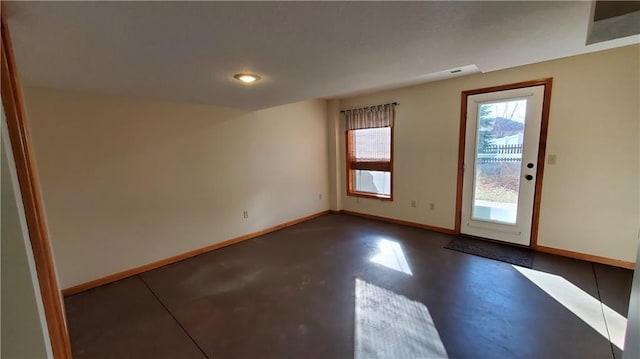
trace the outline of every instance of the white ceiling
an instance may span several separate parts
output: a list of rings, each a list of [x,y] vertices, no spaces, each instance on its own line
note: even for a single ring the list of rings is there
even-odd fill
[[[23,2],[7,3],[7,16],[22,82],[29,85],[99,92],[141,97],[251,109],[257,109],[314,98],[331,98],[378,89],[425,82],[442,76],[433,73],[468,65],[476,65],[482,72],[486,72],[640,42],[640,36],[636,36],[585,46],[592,2],[555,2],[185,2]],[[232,79],[233,74],[244,70],[259,73],[263,80],[245,87]]]

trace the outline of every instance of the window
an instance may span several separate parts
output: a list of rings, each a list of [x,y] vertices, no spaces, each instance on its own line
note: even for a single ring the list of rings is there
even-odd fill
[[[347,133],[346,140],[348,172],[347,177],[347,195],[361,196],[392,200],[392,149],[394,104],[389,104],[363,109],[344,111],[347,119]]]

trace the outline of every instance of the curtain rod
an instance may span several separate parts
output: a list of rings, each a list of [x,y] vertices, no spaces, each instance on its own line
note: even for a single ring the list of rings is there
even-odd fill
[[[341,110],[340,113],[345,113],[345,111],[351,111],[363,109],[373,107],[386,105],[390,105],[399,106],[398,102],[393,102],[391,103],[379,105],[367,106],[359,108],[352,109],[346,110]]]

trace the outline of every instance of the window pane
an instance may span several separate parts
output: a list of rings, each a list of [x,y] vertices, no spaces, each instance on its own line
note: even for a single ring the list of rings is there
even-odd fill
[[[354,170],[354,191],[359,192],[363,192],[386,196],[391,196],[391,173],[383,171],[358,170]]]
[[[514,100],[501,102],[484,104],[479,105],[474,188],[472,219],[477,220],[515,224],[517,219],[517,212],[521,171],[523,142],[525,126],[524,124],[527,104],[527,100]]]
[[[351,130],[354,132],[353,141],[352,158],[356,161],[391,161],[391,127],[385,127],[383,128],[373,128],[369,129]]]

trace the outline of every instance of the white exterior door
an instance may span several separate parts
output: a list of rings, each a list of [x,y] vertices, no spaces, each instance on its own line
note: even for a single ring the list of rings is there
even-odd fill
[[[538,86],[471,95],[467,99],[462,208],[460,228],[463,234],[530,246],[538,159],[538,155],[544,96],[544,86]]]

